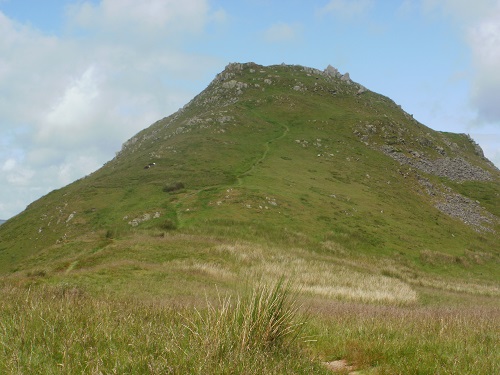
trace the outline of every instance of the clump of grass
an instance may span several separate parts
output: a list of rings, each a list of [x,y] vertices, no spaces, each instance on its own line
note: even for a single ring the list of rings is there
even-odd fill
[[[168,193],[173,192],[184,189],[185,187],[184,183],[182,182],[172,182],[174,183],[170,183],[164,186],[163,191]]]
[[[238,297],[235,302],[231,297],[219,298],[219,305],[215,306],[208,301],[206,313],[197,312],[197,319],[191,321],[188,327],[196,338],[208,339],[211,343],[211,347],[206,350],[215,349],[219,354],[227,355],[226,350],[241,352],[258,348],[265,349],[288,342],[292,342],[300,332],[303,322],[296,322],[298,308],[291,298],[289,287],[283,284],[282,280],[277,282],[274,287],[260,286],[253,291],[250,296],[243,299]],[[219,343],[213,347],[213,342]]]
[[[105,238],[107,239],[111,239],[115,238],[116,234],[116,230],[108,229],[107,229],[105,234]]]
[[[409,305],[418,302],[418,293],[406,281],[386,275],[381,275],[371,270],[364,270],[350,266],[345,268],[347,264],[344,260],[342,265],[328,263],[321,259],[315,259],[300,250],[289,251],[286,255],[276,248],[268,248],[256,246],[251,246],[241,243],[236,243],[229,245],[221,245],[216,248],[221,254],[232,257],[240,264],[246,265],[241,272],[247,272],[250,277],[268,280],[274,280],[284,273],[294,280],[294,284],[299,287],[302,293],[331,298],[356,301]],[[359,261],[356,266],[360,265]]]
[[[168,231],[177,229],[177,225],[176,222],[170,219],[165,219],[160,225],[159,223],[159,228]]]
[[[280,280],[273,286],[262,285],[254,289],[248,297],[234,299],[230,297],[220,298],[217,305],[207,302],[207,309],[203,311],[196,310],[196,313],[186,318],[186,329],[191,333],[187,336],[188,342],[184,343],[186,362],[189,362],[194,353],[205,353],[197,365],[200,373],[277,373],[289,369],[294,373],[301,373],[313,370],[323,373],[324,369],[308,360],[299,362],[292,358],[298,354],[298,339],[301,335],[305,321],[299,317],[298,306],[291,292],[290,285]]]
[[[36,269],[38,270],[29,271],[27,272],[27,276],[30,277],[46,277],[47,275],[47,271],[43,269]]]

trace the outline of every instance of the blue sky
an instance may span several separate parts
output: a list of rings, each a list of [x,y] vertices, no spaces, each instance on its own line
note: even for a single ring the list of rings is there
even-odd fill
[[[230,62],[254,62],[265,65],[285,63],[302,65],[322,69],[330,64],[371,90],[390,97],[421,122],[436,130],[470,134],[482,147],[487,157],[500,167],[500,0],[172,0],[0,0],[0,218],[6,219],[22,211],[30,202],[95,170],[112,158],[126,140],[155,121],[174,112],[207,86],[212,79]]]

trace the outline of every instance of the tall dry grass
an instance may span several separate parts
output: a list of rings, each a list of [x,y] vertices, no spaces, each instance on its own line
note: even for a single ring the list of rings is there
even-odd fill
[[[320,363],[311,361],[303,352],[297,339],[303,324],[292,296],[283,284],[279,283],[273,287],[263,286],[254,290],[249,296],[223,298],[217,303],[208,302],[204,309],[166,307],[159,303],[142,303],[135,301],[121,301],[93,297],[79,289],[67,286],[34,288],[27,290],[14,287],[4,287],[0,292],[2,299],[0,310],[0,374],[250,374],[295,374],[326,373]]]
[[[400,279],[380,274],[377,270],[363,270],[357,267],[339,262],[326,261],[320,258],[315,258],[303,250],[299,249],[290,249],[288,253],[280,249],[268,248],[240,243],[229,245],[219,245],[216,250],[224,255],[234,257],[245,268],[240,272],[250,279],[263,279],[269,282],[278,279],[282,275],[286,274],[288,278],[294,282],[294,286],[303,292],[324,297],[344,300],[370,302],[401,304],[411,304],[416,302],[418,297],[416,292],[410,284]]]
[[[317,336],[317,344],[325,360],[345,359],[359,369],[376,374],[451,374],[484,375],[500,373],[500,309],[490,306],[438,307],[363,305],[343,302],[316,301],[314,309],[316,317],[314,328]]]

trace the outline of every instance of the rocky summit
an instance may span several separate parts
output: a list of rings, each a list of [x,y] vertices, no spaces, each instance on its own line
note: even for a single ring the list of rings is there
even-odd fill
[[[260,246],[293,247],[330,256],[364,256],[399,265],[390,272],[405,280],[413,273],[441,269],[443,259],[455,259],[451,267],[469,266],[467,274],[481,279],[482,270],[497,263],[500,226],[500,172],[483,154],[481,148],[468,135],[437,132],[420,123],[392,100],[353,81],[350,75],[330,66],[323,70],[294,65],[261,66],[254,63],[231,63],[205,89],[175,113],[156,122],[125,142],[116,156],[97,171],[30,204],[25,210],[0,228],[0,270],[4,273],[27,272],[38,267],[53,275],[88,272],[95,265],[95,254],[112,253],[102,264],[122,258],[122,248],[162,247],[151,238],[173,238],[186,244],[214,239],[227,245],[242,241]],[[165,261],[186,258],[173,252],[159,257]],[[210,254],[211,262],[217,262],[217,253]],[[143,261],[155,261],[154,256]]]

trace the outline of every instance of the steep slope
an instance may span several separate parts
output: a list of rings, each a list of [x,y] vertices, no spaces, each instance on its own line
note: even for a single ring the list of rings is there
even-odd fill
[[[421,124],[388,98],[370,91],[329,67],[324,71],[298,66],[283,65],[266,67],[249,63],[228,65],[205,90],[178,112],[155,123],[126,142],[116,157],[96,172],[34,202],[21,214],[5,223],[0,230],[0,271],[20,271],[43,268],[56,273],[96,265],[87,256],[106,248],[112,255],[106,260],[120,258],[119,249],[131,249],[143,240],[143,246],[162,246],[145,240],[143,236],[185,235],[200,238],[218,238],[227,241],[246,241],[263,246],[300,247],[319,254],[346,257],[365,256],[398,263],[398,268],[384,271],[401,278],[401,268],[476,278],[488,283],[498,278],[500,215],[500,173],[483,155],[480,147],[465,135],[437,132]]]

